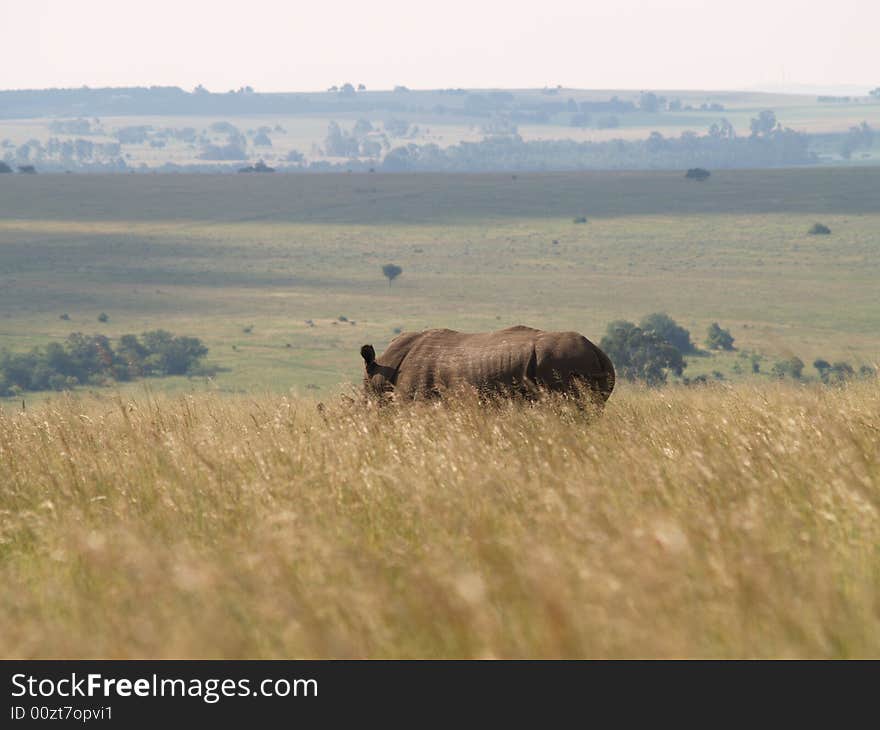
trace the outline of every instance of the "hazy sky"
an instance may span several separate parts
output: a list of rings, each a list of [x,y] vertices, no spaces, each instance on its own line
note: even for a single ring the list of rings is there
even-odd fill
[[[880,0],[738,0],[731,2],[684,0],[553,0],[522,2],[515,0],[335,0],[321,1],[243,0],[0,0],[0,88],[150,85],[205,86],[215,92],[250,84],[258,91],[318,90],[347,81],[376,89],[402,84],[412,88],[565,86],[587,88],[739,88],[785,84],[855,84],[870,88],[880,85]]]

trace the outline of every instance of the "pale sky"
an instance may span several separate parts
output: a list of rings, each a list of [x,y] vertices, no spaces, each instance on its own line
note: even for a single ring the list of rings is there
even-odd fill
[[[382,90],[400,84],[415,88],[477,87],[518,88],[561,84],[567,87],[607,89],[727,89],[786,84],[880,86],[880,0],[737,0],[733,2],[686,0],[551,0],[524,2],[517,0],[311,0],[236,0],[0,0],[0,88],[172,85],[190,89],[199,83],[216,92],[251,84],[257,91],[321,90],[344,81]]]

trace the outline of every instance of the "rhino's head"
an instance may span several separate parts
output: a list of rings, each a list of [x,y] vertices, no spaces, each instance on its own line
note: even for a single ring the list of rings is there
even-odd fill
[[[394,369],[380,364],[376,360],[375,350],[372,345],[363,345],[360,352],[365,362],[364,386],[367,395],[382,395],[393,390],[394,384],[393,380],[395,372]]]

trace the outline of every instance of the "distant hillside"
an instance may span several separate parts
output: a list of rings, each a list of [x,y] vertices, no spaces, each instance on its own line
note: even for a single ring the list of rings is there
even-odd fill
[[[227,115],[368,112],[372,111],[450,113],[479,117],[496,112],[530,115],[530,121],[546,121],[556,113],[591,111],[617,113],[672,110],[697,109],[721,111],[725,103],[749,103],[754,106],[771,105],[779,94],[698,91],[656,92],[645,99],[641,91],[586,90],[555,88],[516,90],[464,89],[410,90],[405,87],[384,91],[357,90],[350,84],[323,92],[258,93],[248,87],[223,93],[213,93],[199,87],[191,92],[175,87],[88,88],[0,91],[0,118],[29,118],[49,116],[192,115]]]

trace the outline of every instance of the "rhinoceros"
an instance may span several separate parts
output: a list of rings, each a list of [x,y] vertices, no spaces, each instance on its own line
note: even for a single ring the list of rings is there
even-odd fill
[[[585,386],[593,392],[598,404],[605,404],[616,382],[614,368],[607,354],[581,334],[574,332],[548,332],[524,326],[515,326],[494,332],[469,334],[445,329],[435,329],[401,334],[392,341],[384,353],[378,358],[372,345],[363,345],[361,354],[365,362],[364,386],[367,395],[385,395],[391,393],[398,399],[415,399],[436,396],[463,386],[483,391],[501,391],[533,396],[543,389],[560,392],[571,393]]]

